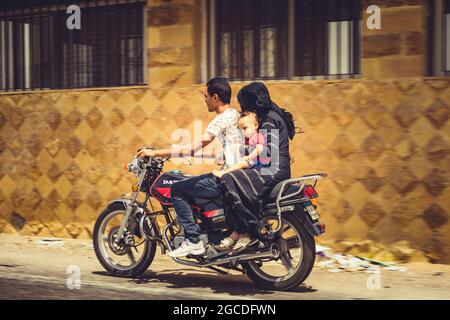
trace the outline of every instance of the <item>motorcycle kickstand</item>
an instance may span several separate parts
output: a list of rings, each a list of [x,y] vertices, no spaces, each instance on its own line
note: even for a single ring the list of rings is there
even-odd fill
[[[210,267],[206,267],[217,272],[223,275],[228,275],[229,271],[225,271],[215,267],[211,266],[208,266]]]
[[[234,267],[229,268],[232,270],[234,270],[240,272],[245,275],[245,269],[237,267],[238,266],[234,266]]]

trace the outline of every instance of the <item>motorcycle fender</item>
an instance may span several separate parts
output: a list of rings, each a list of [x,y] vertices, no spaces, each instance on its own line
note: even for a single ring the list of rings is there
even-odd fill
[[[107,203],[107,206],[109,206],[116,203],[122,203],[125,207],[126,209],[131,203],[131,199],[123,198],[119,198],[112,200]],[[138,202],[137,204],[139,205]]]
[[[119,198],[112,200],[107,203],[107,207],[117,203],[119,203],[123,204],[125,208],[128,208],[131,204],[131,199],[123,198]],[[153,223],[153,226],[156,230],[156,232],[159,236],[161,233],[158,223],[154,222],[156,223]],[[143,210],[140,208],[142,205],[143,204],[137,201],[136,202],[135,204],[138,206],[138,209]],[[140,231],[139,230],[135,231],[140,235]]]
[[[319,236],[323,233],[322,232],[318,224],[318,222],[314,223],[308,215],[304,206],[301,202],[300,204],[295,205],[295,212],[296,216],[301,222],[304,226],[310,235],[314,237]]]
[[[125,198],[119,198],[112,200],[107,203],[107,207],[116,203],[122,203],[126,209],[131,205],[131,199]],[[140,213],[143,213],[143,209],[141,208],[143,204],[137,201],[136,200],[135,204],[138,208],[139,211],[140,209]]]

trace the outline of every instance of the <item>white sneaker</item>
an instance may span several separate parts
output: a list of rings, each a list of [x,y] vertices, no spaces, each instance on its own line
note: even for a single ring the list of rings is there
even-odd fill
[[[184,257],[190,254],[197,255],[203,254],[206,250],[203,242],[201,241],[195,244],[186,239],[186,240],[182,242],[181,246],[175,250],[169,252],[169,256],[175,258],[180,257]]]

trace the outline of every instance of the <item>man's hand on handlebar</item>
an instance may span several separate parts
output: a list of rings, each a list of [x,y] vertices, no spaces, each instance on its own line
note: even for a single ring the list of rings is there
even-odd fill
[[[139,149],[136,155],[136,157],[147,157],[145,156],[152,157],[156,157],[157,155],[157,154],[156,150],[154,150],[147,148],[141,148],[143,149]]]

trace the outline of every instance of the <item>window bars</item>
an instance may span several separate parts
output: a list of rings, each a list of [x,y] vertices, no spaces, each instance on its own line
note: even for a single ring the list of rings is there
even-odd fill
[[[210,57],[215,65],[210,69],[217,70],[219,74],[234,80],[259,79],[279,79],[324,76],[337,77],[348,75],[355,75],[360,73],[359,25],[360,5],[358,0],[211,0],[209,6],[216,9],[211,12],[214,16],[210,18],[210,27],[215,28],[215,48],[209,52],[215,52],[215,56]],[[295,14],[289,14],[292,9]]]
[[[125,86],[144,84],[144,11],[145,1],[128,0],[90,1],[50,1],[2,1],[0,8],[0,91],[9,91],[100,87]],[[81,29],[70,30],[65,24],[70,15],[65,11],[70,4],[78,4],[81,9]]]

